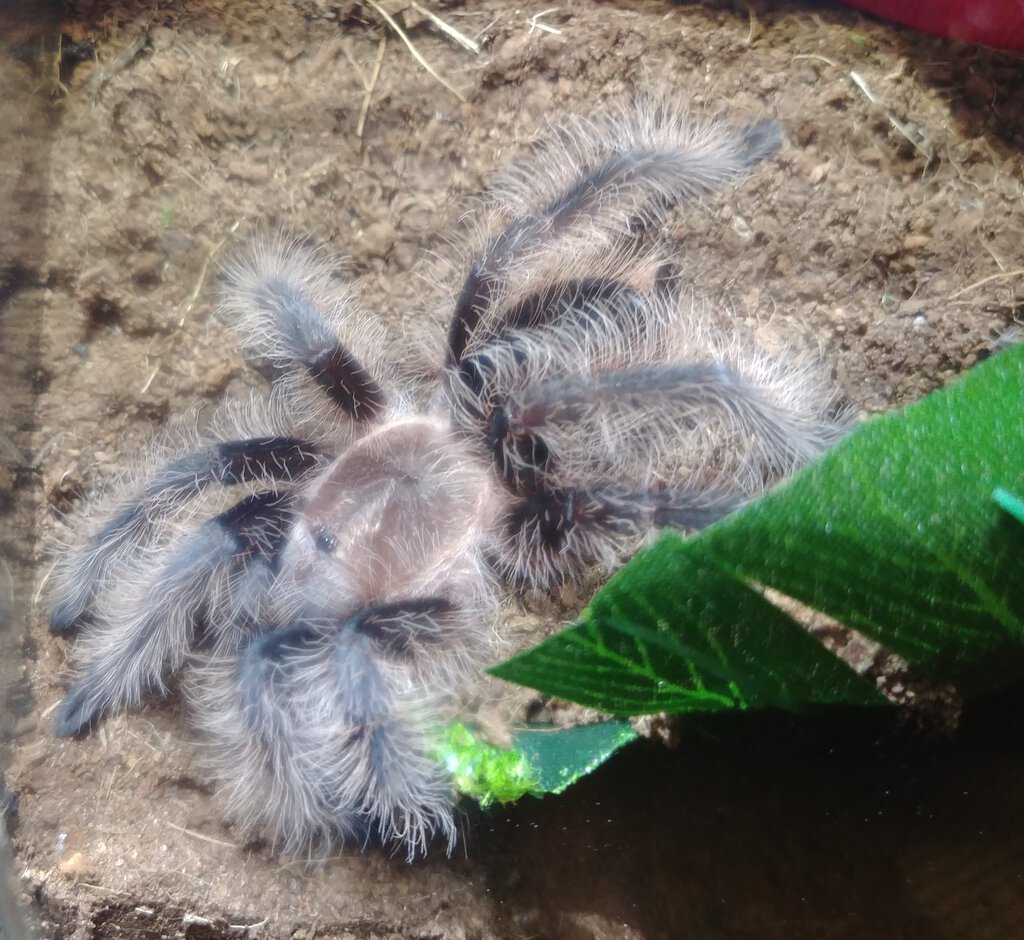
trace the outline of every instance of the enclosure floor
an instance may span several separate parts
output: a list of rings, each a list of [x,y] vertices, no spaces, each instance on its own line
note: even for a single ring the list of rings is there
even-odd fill
[[[111,720],[89,740],[54,740],[51,714],[68,681],[68,644],[46,634],[43,583],[65,520],[171,417],[261,383],[211,313],[215,259],[233,237],[257,224],[284,226],[346,254],[366,300],[408,335],[434,335],[436,348],[415,347],[413,357],[438,350],[454,287],[429,273],[492,170],[561,111],[591,111],[636,89],[668,88],[682,100],[745,122],[775,116],[786,129],[782,154],[738,186],[680,213],[675,230],[693,287],[714,306],[728,305],[741,331],[819,352],[861,416],[909,403],[968,369],[1024,318],[1024,99],[1019,58],[912,34],[827,5],[558,2],[423,2],[481,48],[475,54],[408,10],[399,20],[448,88],[422,68],[369,4],[301,0],[71,1],[63,23],[64,89],[43,85],[32,28],[0,30],[0,206],[0,345],[5,423],[0,458],[1,600],[10,623],[0,655],[16,671],[3,718],[13,736],[6,783],[18,793],[16,878],[46,937],[527,938],[971,938],[1024,936],[1019,872],[1024,871],[1020,762],[994,766],[991,749],[910,738],[890,723],[833,717],[823,724],[775,719],[702,728],[669,755],[641,745],[563,796],[485,812],[467,809],[459,851],[415,864],[355,849],[314,867],[242,844],[226,824],[178,698]],[[561,607],[510,611],[524,642]],[[1022,754],[1018,730],[1004,746]]]

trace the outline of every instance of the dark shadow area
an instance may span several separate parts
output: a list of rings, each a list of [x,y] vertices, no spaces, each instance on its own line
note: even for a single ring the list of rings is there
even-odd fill
[[[1024,731],[1020,719],[1024,693],[1021,689],[969,705],[958,733],[947,738],[909,727],[905,715],[893,712],[834,713],[805,718],[774,714],[732,716],[692,725],[674,752],[646,742],[628,749],[562,796],[495,811],[473,820],[470,853],[486,854],[492,893],[503,899],[510,930],[536,937],[592,936],[581,929],[589,913],[623,925],[623,936],[727,940],[896,937],[906,940],[978,940],[1024,936]]]

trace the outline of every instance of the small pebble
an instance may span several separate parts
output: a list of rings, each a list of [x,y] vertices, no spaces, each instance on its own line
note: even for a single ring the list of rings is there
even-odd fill
[[[62,875],[70,880],[79,882],[93,880],[96,875],[95,866],[80,852],[76,851],[58,863],[58,870]]]
[[[915,251],[930,244],[932,240],[931,236],[926,234],[912,234],[905,237],[902,244],[905,251]]]

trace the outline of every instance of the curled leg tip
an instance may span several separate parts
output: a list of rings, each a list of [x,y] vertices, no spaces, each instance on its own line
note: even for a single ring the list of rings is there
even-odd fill
[[[765,120],[750,125],[742,129],[740,133],[740,141],[743,149],[746,166],[753,166],[771,156],[780,149],[782,141],[782,129],[780,124],[773,120]]]
[[[51,611],[49,618],[49,629],[52,634],[62,636],[73,632],[85,624],[88,620],[87,611],[80,605],[68,602],[58,602]]]
[[[54,732],[57,737],[72,737],[87,733],[93,729],[99,721],[103,713],[102,707],[79,682],[69,692],[58,707],[54,723]]]

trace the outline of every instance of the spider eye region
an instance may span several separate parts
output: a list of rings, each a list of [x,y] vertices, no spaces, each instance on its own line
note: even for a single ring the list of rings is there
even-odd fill
[[[324,524],[319,524],[313,527],[312,532],[316,546],[321,551],[327,553],[332,553],[336,550],[338,542],[337,538]]]

